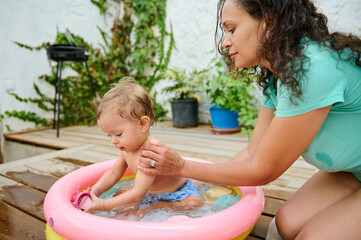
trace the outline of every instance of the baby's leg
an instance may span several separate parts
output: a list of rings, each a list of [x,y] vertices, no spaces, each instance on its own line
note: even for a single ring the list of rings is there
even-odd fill
[[[196,195],[192,195],[192,196],[187,197],[179,201],[182,206],[184,206],[184,210],[193,210],[191,209],[202,207],[204,204],[204,202],[202,198],[201,197]]]
[[[133,203],[122,206],[117,207],[112,209],[116,214],[115,215],[113,218],[119,219],[122,220],[138,220],[138,216],[139,204],[137,201],[137,203]]]
[[[193,210],[196,208],[202,207],[204,203],[203,199],[199,196],[195,195],[192,195],[181,200],[173,202],[165,201],[159,201],[150,205],[151,206],[145,207],[143,208],[138,211],[138,216],[137,220],[141,219],[142,218],[147,214],[152,211],[156,209],[168,208],[174,211],[184,211]]]

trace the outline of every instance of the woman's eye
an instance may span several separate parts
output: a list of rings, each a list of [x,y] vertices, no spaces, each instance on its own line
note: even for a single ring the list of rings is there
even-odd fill
[[[116,134],[117,137],[119,137],[123,134],[121,132],[120,134]]]
[[[234,31],[234,29],[229,29],[228,32],[233,33]]]
[[[107,137],[111,137],[110,134],[107,134]]]

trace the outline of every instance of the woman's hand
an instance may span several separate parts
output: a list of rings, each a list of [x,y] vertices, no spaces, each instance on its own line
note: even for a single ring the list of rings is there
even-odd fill
[[[141,163],[138,167],[139,170],[147,174],[156,175],[168,175],[181,176],[182,171],[185,161],[182,157],[178,155],[176,151],[170,147],[160,142],[151,141],[147,146],[143,146],[139,159]],[[153,167],[152,166],[152,161],[155,161]]]

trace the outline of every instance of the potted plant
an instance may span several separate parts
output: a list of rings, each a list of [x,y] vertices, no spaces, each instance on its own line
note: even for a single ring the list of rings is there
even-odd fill
[[[255,87],[252,83],[254,81],[258,78],[253,67],[251,68],[239,70],[235,70],[231,72],[228,71],[221,60],[213,60],[215,70],[210,79],[206,83],[205,91],[209,99],[210,103],[208,106],[210,110],[212,125],[212,131],[216,133],[232,133],[241,131],[245,133],[250,133],[253,128],[254,121],[257,117],[258,110],[256,107],[256,99],[253,94]]]
[[[163,78],[171,80],[172,84],[161,91],[164,93],[172,93],[175,95],[170,100],[172,113],[173,125],[176,127],[194,127],[198,126],[198,108],[199,102],[201,98],[202,89],[204,82],[207,77],[208,69],[202,70],[197,70],[187,71],[183,69],[175,68],[171,68],[166,72],[162,73]]]

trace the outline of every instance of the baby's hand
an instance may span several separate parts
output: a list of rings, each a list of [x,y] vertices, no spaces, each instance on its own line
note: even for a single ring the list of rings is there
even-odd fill
[[[96,211],[104,211],[108,209],[105,209],[105,199],[102,199],[96,196],[97,195],[93,192],[91,192],[91,196],[92,202],[90,206],[85,210],[85,212]]]
[[[91,190],[89,187],[87,190],[81,191],[80,190],[79,186],[78,188],[73,194],[71,200],[71,204],[75,207],[82,210],[86,209],[91,203],[91,201],[90,194]]]

